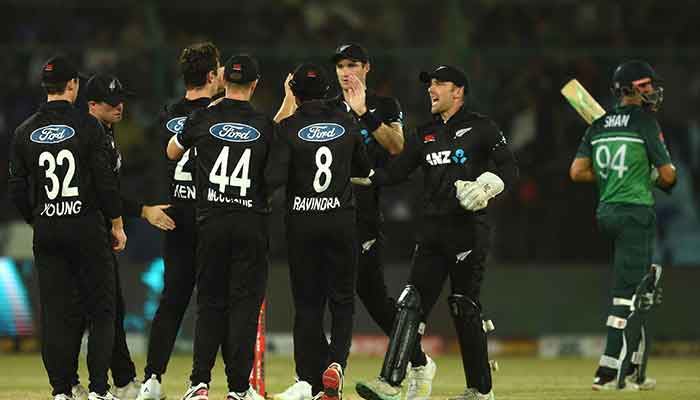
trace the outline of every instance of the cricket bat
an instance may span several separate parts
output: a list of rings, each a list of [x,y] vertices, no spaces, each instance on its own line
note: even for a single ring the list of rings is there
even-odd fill
[[[568,102],[589,125],[596,119],[607,113],[602,107],[576,79],[572,79],[562,87],[561,92]]]
[[[265,336],[266,330],[265,325],[266,303],[266,299],[263,299],[259,313],[254,355],[253,367],[250,374],[249,379],[250,386],[259,394],[264,397],[266,397],[265,384]]]

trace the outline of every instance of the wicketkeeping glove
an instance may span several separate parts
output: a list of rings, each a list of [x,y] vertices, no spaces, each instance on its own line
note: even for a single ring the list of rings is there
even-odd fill
[[[459,180],[454,183],[456,190],[456,196],[461,206],[468,211],[477,211],[486,207],[490,199],[501,193],[504,189],[504,182],[496,175],[487,171],[482,174],[474,181],[465,181]]]

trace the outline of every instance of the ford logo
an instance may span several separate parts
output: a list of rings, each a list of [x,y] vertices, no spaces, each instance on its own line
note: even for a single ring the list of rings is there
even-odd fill
[[[37,129],[32,132],[30,136],[30,140],[36,143],[47,144],[54,144],[62,142],[74,136],[76,131],[72,127],[65,125],[49,125]]]
[[[313,142],[324,142],[333,140],[341,136],[345,133],[345,128],[341,125],[334,123],[317,123],[305,127],[298,131],[298,137],[303,140]]]
[[[232,142],[249,142],[257,140],[260,136],[260,132],[255,128],[251,126],[243,124],[230,122],[216,124],[210,127],[209,131],[211,135],[219,139]]]
[[[166,124],[166,128],[171,132],[175,134],[179,134],[183,130],[184,124],[187,119],[187,117],[177,117],[169,120]]]

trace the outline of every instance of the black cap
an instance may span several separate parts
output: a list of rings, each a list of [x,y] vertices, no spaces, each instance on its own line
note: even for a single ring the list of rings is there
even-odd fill
[[[236,83],[246,83],[251,82],[260,78],[260,75],[257,61],[252,57],[245,54],[235,55],[227,60],[225,64],[224,78],[227,82]]]
[[[354,43],[348,43],[340,45],[336,50],[331,60],[334,64],[343,59],[348,59],[365,63],[369,62],[369,58],[368,53],[363,47],[358,44]]]
[[[460,87],[465,87],[465,90],[468,90],[468,83],[466,75],[461,69],[453,66],[445,65],[441,65],[431,72],[420,72],[419,77],[420,81],[429,84],[432,78],[442,82],[451,82]]]
[[[41,82],[44,84],[55,84],[67,82],[78,77],[78,71],[74,64],[64,56],[60,55],[51,58],[43,65],[41,73]]]
[[[106,74],[94,74],[88,81],[85,88],[86,93],[85,97],[87,101],[104,102],[112,106],[116,106],[123,102],[127,96],[134,94],[125,90],[117,77]]]
[[[305,100],[324,98],[330,87],[326,73],[320,66],[310,63],[305,63],[298,66],[293,73],[292,79],[290,82],[290,86],[295,96],[299,97]]]

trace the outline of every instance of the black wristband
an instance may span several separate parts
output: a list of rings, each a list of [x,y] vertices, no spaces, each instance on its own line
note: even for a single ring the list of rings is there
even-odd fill
[[[370,133],[372,133],[379,128],[382,123],[382,121],[372,113],[368,110],[360,117],[360,121],[369,129]]]

